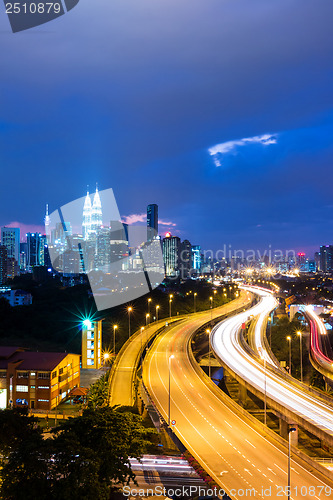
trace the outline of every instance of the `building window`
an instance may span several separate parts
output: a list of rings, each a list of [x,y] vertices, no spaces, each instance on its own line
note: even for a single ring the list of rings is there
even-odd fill
[[[52,379],[56,377],[57,375],[57,371],[54,371],[52,374]]]
[[[31,377],[35,377],[36,376],[36,372],[31,372],[30,375]]]
[[[27,378],[29,377],[29,373],[27,372],[17,372],[17,378]]]
[[[24,385],[17,385],[16,387],[16,391],[19,392],[28,392],[28,386]]]
[[[38,378],[41,379],[50,379],[50,374],[48,371],[47,373],[39,372],[38,374]]]
[[[0,371],[0,378],[6,378],[6,371]]]
[[[49,386],[38,386],[38,389],[49,389]]]
[[[31,389],[35,389],[35,386],[33,385],[30,386]]]
[[[49,400],[47,399],[38,399],[38,401],[43,402],[49,402]]]
[[[63,368],[60,368],[59,371],[59,375],[62,375],[63,373]]]

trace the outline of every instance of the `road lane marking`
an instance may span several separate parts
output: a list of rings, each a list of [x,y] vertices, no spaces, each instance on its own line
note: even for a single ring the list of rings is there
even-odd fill
[[[246,439],[244,440],[254,448],[256,448],[256,446],[254,446],[251,442]]]
[[[227,425],[232,428],[232,425],[225,420],[224,420]]]
[[[275,463],[273,464],[284,473],[287,474],[287,472],[285,471]]]
[[[214,411],[216,410],[209,405],[209,408],[212,408],[210,409]]]

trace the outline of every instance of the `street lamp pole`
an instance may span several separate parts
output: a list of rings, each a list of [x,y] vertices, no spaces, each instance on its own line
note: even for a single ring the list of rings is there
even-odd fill
[[[118,327],[117,325],[113,325],[113,345],[114,357],[116,357],[116,347],[115,336],[115,332]]]
[[[196,313],[196,298],[197,294],[195,291],[194,296],[194,313]]]
[[[211,378],[211,365],[210,344],[210,330],[208,329],[207,328],[206,332],[208,335],[208,349],[209,365],[209,378]]]
[[[212,326],[212,311],[213,313],[212,309],[212,305],[213,297],[210,297],[209,300],[210,300],[210,304],[211,316],[211,328]]]
[[[292,427],[288,431],[288,489],[287,487],[288,495],[288,500],[290,500],[291,496],[291,434],[292,432],[296,432],[297,429]]]
[[[150,318],[150,304],[152,300],[151,298],[148,298],[147,303],[148,301],[148,312]]]
[[[287,336],[287,340],[289,343],[289,373],[291,376],[291,337],[289,336]]]
[[[148,325],[148,321],[150,317],[150,315],[148,312],[146,315],[146,327]]]
[[[129,339],[131,335],[131,329],[130,316],[132,311],[132,307],[128,307],[128,314],[129,330]]]
[[[171,308],[173,296],[172,294],[170,295],[169,296],[169,316],[171,319],[172,315],[172,311]]]
[[[156,305],[156,321],[158,322],[159,319],[158,316],[160,306],[158,305]]]
[[[170,421],[171,403],[171,361],[174,357],[174,355],[170,355],[169,358],[169,364],[168,362],[169,368],[169,390],[168,407],[168,425],[170,428]]]
[[[301,377],[301,381],[303,384],[303,368],[302,351],[302,332],[300,331],[298,331],[297,334],[299,336],[300,342],[300,361]]]

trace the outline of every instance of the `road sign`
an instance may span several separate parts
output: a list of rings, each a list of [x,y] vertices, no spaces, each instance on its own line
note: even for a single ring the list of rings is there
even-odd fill
[[[173,426],[176,424],[176,420],[172,420],[171,423]]]

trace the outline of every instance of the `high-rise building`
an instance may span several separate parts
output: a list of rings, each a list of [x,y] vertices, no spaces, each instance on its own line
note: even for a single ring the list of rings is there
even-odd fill
[[[91,215],[91,233],[92,235],[96,235],[103,224],[102,219],[102,206],[98,190],[96,187],[96,190],[93,201]]]
[[[85,200],[83,211],[83,225],[82,223],[83,229],[83,234],[84,240],[88,240],[91,232],[91,222],[92,208],[91,199],[88,191],[87,190],[87,194]]]
[[[168,232],[163,239],[162,243],[164,264],[165,266],[165,272],[167,277],[177,277],[179,274],[179,269],[180,247],[180,237],[172,236],[170,232]]]
[[[191,272],[192,264],[192,246],[189,240],[185,240],[181,243],[180,248],[180,253],[179,264],[180,274],[181,278],[185,279],[190,276]]]
[[[158,235],[158,205],[156,204],[149,204],[147,207],[147,241],[151,241],[152,239]]]
[[[45,241],[43,237],[40,233],[27,233],[27,267],[30,272],[34,266],[44,266],[44,247]]]
[[[7,250],[6,246],[1,245],[0,248],[0,285],[2,285],[6,283],[7,279],[7,261],[8,259],[7,254]]]
[[[320,270],[323,272],[328,273],[333,271],[333,246],[331,245],[327,245],[325,246],[321,246],[320,249]]]
[[[192,269],[198,274],[200,273],[201,267],[201,246],[197,245],[193,245],[191,249],[192,257]]]
[[[8,258],[14,258],[19,264],[20,244],[20,228],[2,227],[1,230],[1,244],[7,248],[7,252]]]

